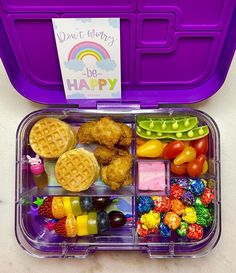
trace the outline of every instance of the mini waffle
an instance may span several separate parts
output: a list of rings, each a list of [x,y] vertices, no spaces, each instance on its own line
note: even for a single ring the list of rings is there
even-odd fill
[[[30,132],[29,139],[30,145],[34,152],[44,158],[50,159],[57,158],[66,151],[75,147],[76,143],[76,138],[75,133],[68,123],[66,123],[55,118],[43,118],[34,124]]]
[[[95,157],[92,153],[82,148],[78,148],[80,149],[76,149],[68,151],[62,155],[61,155],[56,164],[55,168],[55,172],[58,183],[65,189],[72,192],[78,192],[83,191],[88,189],[97,178],[99,173],[99,166]]]

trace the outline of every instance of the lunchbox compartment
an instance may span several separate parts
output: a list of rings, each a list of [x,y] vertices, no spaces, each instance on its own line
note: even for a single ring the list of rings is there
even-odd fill
[[[50,252],[54,251],[58,253],[62,252],[63,246],[70,247],[74,245],[78,247],[78,249],[84,246],[112,245],[114,244],[121,245],[127,245],[133,243],[134,233],[134,218],[130,221],[126,223],[124,227],[118,228],[110,228],[106,231],[101,234],[95,235],[91,235],[73,238],[64,238],[57,235],[49,232],[46,227],[47,222],[44,218],[37,214],[37,206],[33,204],[32,200],[37,199],[28,197],[26,198],[21,198],[16,204],[17,217],[19,221],[17,225],[20,233],[17,233],[18,239],[26,241],[28,245],[26,250],[30,247],[34,249],[34,253],[36,251]],[[123,197],[123,202],[128,202],[130,209],[126,212],[133,216],[134,201],[135,203],[134,197]],[[111,204],[110,211],[116,205]],[[30,204],[26,204],[26,200],[30,200]],[[117,197],[113,195],[113,199]],[[120,211],[124,212],[121,208]]]
[[[18,132],[21,136],[18,145],[19,152],[21,153],[20,159],[17,163],[19,170],[19,175],[23,177],[19,179],[20,183],[19,185],[21,190],[20,191],[23,196],[28,194],[30,189],[31,195],[67,195],[68,193],[60,187],[55,186],[51,186],[42,190],[38,190],[35,186],[31,176],[27,170],[26,157],[27,154],[31,155],[32,153],[28,140],[30,130],[35,122],[42,118],[47,117],[53,117],[61,119],[69,124],[73,127],[78,129],[79,126],[85,122],[96,120],[106,115],[99,113],[91,113],[87,112],[81,113],[72,109],[57,109],[50,111],[51,110],[41,111],[36,112],[32,115],[29,115],[22,123]],[[86,191],[79,194],[84,195],[112,195],[114,194],[110,188],[101,182],[98,181]],[[134,129],[135,127],[135,116],[131,115],[129,116],[122,113],[113,116],[114,121],[123,122],[129,126]],[[125,196],[134,195],[135,190],[134,187],[135,173],[133,173],[133,181],[132,185],[120,189],[116,191],[116,195],[127,195]],[[135,155],[134,141],[130,149],[131,154]],[[78,194],[76,193],[69,193],[72,194]],[[107,113],[108,117],[110,115]]]
[[[219,152],[219,134],[218,129],[214,121],[206,114],[197,110],[177,108],[162,108],[154,110],[131,110],[117,109],[85,110],[73,108],[52,108],[37,111],[32,113],[25,118],[18,127],[17,136],[16,185],[16,198],[15,202],[16,210],[16,235],[19,242],[26,251],[33,255],[41,257],[84,257],[97,250],[120,249],[126,249],[139,250],[143,252],[147,252],[150,257],[159,257],[196,256],[204,255],[217,243],[220,233],[220,174],[219,169],[220,165]],[[131,127],[135,133],[137,129],[137,121],[140,117],[145,118],[156,117],[175,117],[180,116],[197,116],[200,125],[208,125],[209,129],[209,148],[208,152],[209,170],[204,176],[206,180],[210,179],[215,197],[212,206],[214,220],[210,227],[205,229],[204,238],[199,241],[190,240],[185,238],[181,239],[174,235],[169,238],[162,238],[156,234],[151,234],[144,238],[139,237],[136,231],[139,216],[137,212],[137,201],[140,196],[153,196],[158,193],[150,191],[143,192],[138,189],[138,183],[137,164],[139,160],[148,161],[148,159],[141,159],[136,157],[136,134],[134,134],[134,139],[130,151],[134,157],[132,173],[133,177],[133,181],[132,185],[113,191],[107,186],[96,182],[86,192],[74,193],[68,192],[57,186],[50,187],[40,190],[35,186],[27,164],[25,158],[27,154],[33,155],[28,139],[30,130],[35,122],[44,117],[55,117],[67,122],[76,128],[83,123],[88,121],[97,120],[102,117],[107,116],[112,117],[113,120],[125,123]],[[38,196],[107,196],[128,199],[132,205],[130,213],[131,219],[122,228],[114,229],[110,229],[103,234],[72,238],[61,238],[52,232],[45,235],[45,229],[42,224],[46,220],[32,214],[32,200]],[[171,178],[176,177],[167,169],[167,189],[169,189]],[[25,200],[29,201],[31,205],[25,205]],[[41,222],[41,226],[37,224]]]

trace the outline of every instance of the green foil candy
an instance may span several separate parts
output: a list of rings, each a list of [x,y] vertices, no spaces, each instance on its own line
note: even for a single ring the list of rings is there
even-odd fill
[[[202,206],[197,206],[199,207],[196,207],[197,216],[197,220],[196,223],[204,227],[208,227],[212,222],[212,216],[208,208],[206,208]]]
[[[195,207],[196,211],[198,207],[199,208],[203,207],[204,209],[204,205],[202,204],[201,197],[196,197],[195,202]]]
[[[186,222],[182,221],[181,222],[181,223],[178,229],[176,230],[178,235],[182,237],[186,236],[187,232],[188,224]]]

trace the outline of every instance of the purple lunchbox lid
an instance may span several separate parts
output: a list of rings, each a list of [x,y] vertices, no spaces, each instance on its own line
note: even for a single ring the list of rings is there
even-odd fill
[[[222,85],[227,74],[236,46],[236,0],[182,1],[172,0],[167,2],[163,0],[158,1],[150,0],[127,0],[117,1],[103,0],[99,1],[91,0],[82,1],[74,0],[64,0],[59,2],[52,0],[45,1],[11,0],[0,0],[0,55],[10,79],[17,91],[30,100],[44,104],[66,104],[72,102],[66,100],[64,93],[51,20],[51,18],[64,17],[121,17],[121,60],[122,82],[122,102],[130,101],[139,103],[143,107],[150,107],[161,104],[194,103],[207,98],[215,93]],[[98,100],[79,100],[72,103],[89,108],[96,107]]]

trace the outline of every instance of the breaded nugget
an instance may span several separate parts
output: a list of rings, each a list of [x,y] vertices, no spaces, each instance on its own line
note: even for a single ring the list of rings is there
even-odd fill
[[[131,145],[133,137],[133,132],[132,128],[131,128],[127,125],[123,123],[119,123],[120,126],[123,132],[118,144],[123,147],[127,148]]]
[[[94,152],[94,154],[96,158],[99,163],[99,164],[106,165],[110,164],[113,159],[118,157],[121,156],[129,155],[130,154],[126,151],[121,149],[116,148],[112,149],[107,148],[107,147],[102,145],[98,145]]]
[[[131,184],[132,182],[132,178],[130,172],[132,165],[132,156],[130,155],[126,155],[124,156],[119,156],[111,161],[110,165],[106,166],[103,166],[101,170],[101,177],[104,183],[110,186],[112,190],[116,190],[120,188],[121,186]]]
[[[110,117],[103,117],[96,123],[94,127],[91,131],[92,136],[94,139],[96,141],[101,144],[106,146],[111,149],[118,143],[121,137],[123,132],[119,123],[114,122]]]
[[[95,149],[94,154],[99,164],[106,165],[110,164],[110,163],[114,157],[117,153],[117,150],[115,149],[110,149],[105,146],[100,145]]]
[[[95,126],[97,122],[95,121],[90,121],[92,122],[87,122],[81,125],[78,131],[77,136],[79,142],[83,144],[87,144],[94,143],[95,141],[91,133],[92,130]]]
[[[126,176],[122,186],[127,186],[131,184],[132,184],[132,176],[129,172]]]

